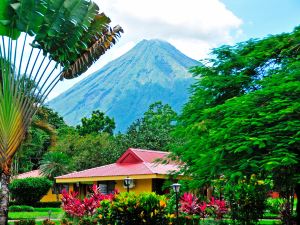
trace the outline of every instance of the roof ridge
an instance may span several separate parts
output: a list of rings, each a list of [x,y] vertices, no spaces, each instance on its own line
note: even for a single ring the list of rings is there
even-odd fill
[[[170,152],[163,151],[157,150],[142,149],[134,148],[128,148],[134,151],[136,150],[137,151],[151,152],[162,153],[166,154],[170,154]]]
[[[97,167],[95,167],[79,171],[77,171],[69,173],[59,176],[58,176],[54,178],[64,177],[62,176],[72,175],[84,172],[90,170],[94,170],[95,169],[108,167],[108,166],[116,164],[117,163],[113,163],[111,164],[104,165]]]

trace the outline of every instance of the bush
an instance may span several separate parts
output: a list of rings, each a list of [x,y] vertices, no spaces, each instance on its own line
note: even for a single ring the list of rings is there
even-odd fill
[[[17,225],[35,225],[35,223],[36,225],[35,220],[18,220],[20,221],[15,221],[14,224]]]
[[[60,223],[62,224],[60,225],[72,225],[73,223],[69,221],[68,220],[67,218],[63,218]]]
[[[239,222],[241,224],[256,224],[263,215],[266,208],[266,202],[269,186],[265,181],[257,180],[255,176],[252,176],[250,180],[242,179],[238,181],[238,182],[234,184],[229,181],[225,187],[225,197],[229,203],[231,211],[231,216],[232,220]]]
[[[43,219],[42,225],[55,225],[55,222],[54,222],[49,219],[45,219],[44,221]]]
[[[17,202],[22,205],[33,205],[41,199],[48,192],[52,185],[51,181],[45,178],[25,178],[23,179],[19,179],[13,180],[9,186],[10,191],[12,195],[12,198]]]
[[[281,211],[283,208],[284,203],[285,203],[284,199],[280,198],[268,198],[267,201],[267,210],[271,213],[279,215]]]
[[[168,220],[166,216],[166,200],[164,196],[160,196],[153,193],[143,193],[139,195],[136,195],[132,192],[128,193],[122,193],[116,196],[116,198],[111,202],[106,200],[102,201],[96,217],[99,223],[103,225],[113,224],[120,225],[137,225],[148,224],[163,225],[168,224]]]
[[[10,212],[33,212],[34,210],[35,209],[31,206],[21,205],[16,205],[14,206],[10,206],[9,209]]]

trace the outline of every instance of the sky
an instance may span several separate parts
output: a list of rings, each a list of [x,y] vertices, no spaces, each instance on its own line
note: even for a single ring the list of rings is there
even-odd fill
[[[103,56],[84,74],[80,77],[75,79],[61,82],[57,86],[52,92],[48,98],[51,99],[69,88],[92,73],[98,70],[109,62],[125,53],[143,39],[161,39],[169,42],[189,57],[198,60],[208,57],[211,49],[224,44],[233,44],[253,38],[262,38],[270,34],[274,34],[292,31],[295,26],[300,25],[300,0],[184,0],[94,0],[99,6],[101,13],[102,11],[113,20],[110,26],[121,25],[125,31],[116,45]]]

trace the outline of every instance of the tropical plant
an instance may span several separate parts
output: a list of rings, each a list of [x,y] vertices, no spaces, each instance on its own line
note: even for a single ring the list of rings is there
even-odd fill
[[[114,44],[122,31],[120,26],[109,28],[110,19],[100,12],[95,2],[84,0],[2,0],[0,4],[0,33],[1,37],[0,52],[1,81],[0,90],[0,147],[1,181],[4,196],[0,203],[0,224],[7,224],[8,186],[12,159],[19,148],[33,116],[37,109],[44,101],[59,81],[64,79],[71,79],[80,75],[84,72]],[[25,47],[29,41],[28,36],[32,36],[30,46]],[[24,82],[28,78],[31,82]],[[26,60],[24,55],[29,56]]]
[[[78,194],[77,192],[73,192],[69,193],[65,190],[63,190],[62,195],[62,207],[67,214],[68,215],[74,218],[81,218],[85,216],[91,216],[95,214],[97,209],[100,205],[100,204],[103,200],[107,200],[111,201],[115,198],[115,194],[112,193],[107,195],[103,194],[98,190],[97,185],[93,185],[91,190],[92,194],[88,197],[86,197],[82,200],[78,198]]]
[[[69,169],[68,164],[69,166],[69,158],[65,153],[59,152],[47,152],[43,157],[43,158],[41,162],[40,170],[42,174],[43,175],[51,180],[54,180],[54,178],[63,174],[70,172]]]
[[[165,196],[160,196],[154,193],[146,193],[136,194],[132,192],[128,193],[125,192],[118,194],[112,202],[108,201],[102,201],[95,216],[100,224],[104,224],[106,225],[110,224],[121,225],[140,225],[145,224],[150,225],[154,224],[159,225],[163,225],[168,224],[168,219],[166,213],[166,200]]]

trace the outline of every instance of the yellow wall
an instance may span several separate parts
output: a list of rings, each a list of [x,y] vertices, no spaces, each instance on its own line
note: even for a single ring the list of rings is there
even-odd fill
[[[48,193],[44,196],[42,198],[40,201],[43,202],[56,202],[57,200],[57,195],[52,193],[52,189],[53,188],[49,189]],[[59,202],[61,199],[61,194],[59,194]]]
[[[57,196],[58,195],[54,194],[53,195],[52,188],[50,188],[46,195],[42,197],[43,198],[39,201],[42,202],[56,202],[57,200]],[[73,184],[69,184],[69,191],[73,191]],[[61,199],[62,195],[60,193],[59,195],[59,201],[61,201]]]
[[[129,189],[129,190],[138,194],[142,192],[152,192],[152,179],[138,179],[134,180],[135,186],[134,188]],[[123,187],[123,182],[122,180],[118,180],[116,181],[116,185],[115,187],[118,191],[122,192],[126,192],[127,190],[128,189]]]

